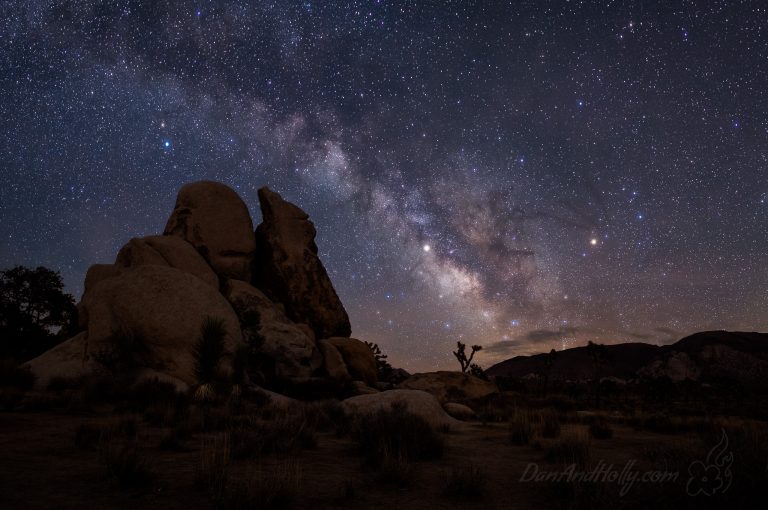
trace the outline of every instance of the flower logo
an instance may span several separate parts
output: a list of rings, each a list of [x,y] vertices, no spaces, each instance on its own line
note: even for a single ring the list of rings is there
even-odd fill
[[[727,491],[732,482],[732,475],[731,468],[733,461],[733,453],[728,450],[729,443],[727,434],[723,428],[721,438],[717,445],[710,450],[704,462],[700,461],[693,461],[688,469],[690,477],[686,487],[688,495],[695,496],[702,494],[709,496]]]

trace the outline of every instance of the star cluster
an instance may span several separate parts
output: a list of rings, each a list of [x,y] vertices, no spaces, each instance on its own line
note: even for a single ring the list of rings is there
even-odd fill
[[[9,0],[0,5],[0,240],[0,265],[45,265],[61,271],[71,293],[80,294],[85,271],[92,262],[109,262],[128,238],[161,232],[182,183],[203,179],[222,180],[240,193],[259,222],[256,188],[266,184],[306,210],[317,225],[320,254],[351,317],[354,336],[378,343],[395,364],[413,370],[447,368],[456,340],[485,345],[480,363],[594,341],[670,342],[687,333],[707,329],[768,330],[768,16],[761,1],[539,1],[533,2],[299,1],[106,1],[54,2]]]

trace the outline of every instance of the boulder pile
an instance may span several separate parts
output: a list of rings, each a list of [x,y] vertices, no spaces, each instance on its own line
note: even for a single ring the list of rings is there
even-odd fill
[[[159,376],[184,388],[197,384],[194,353],[204,321],[214,318],[222,328],[223,350],[217,370],[229,373],[240,349],[251,350],[259,360],[257,374],[248,374],[264,386],[332,381],[353,387],[356,380],[363,386],[376,384],[376,364],[372,351],[361,341],[351,338],[350,320],[318,256],[315,227],[306,213],[264,186],[258,192],[263,221],[255,229],[246,205],[234,190],[218,182],[200,181],[182,187],[162,235],[131,239],[120,249],[113,264],[98,264],[90,267],[85,278],[84,293],[78,307],[81,332],[27,364],[43,388],[52,378],[115,372],[127,353],[138,372]]]

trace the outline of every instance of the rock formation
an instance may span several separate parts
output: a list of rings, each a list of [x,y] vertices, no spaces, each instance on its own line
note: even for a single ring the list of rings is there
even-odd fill
[[[85,278],[84,293],[78,306],[81,333],[27,364],[43,388],[55,376],[69,377],[116,373],[128,369],[137,377],[157,377],[187,388],[196,384],[194,351],[206,318],[222,320],[225,332],[224,353],[217,369],[223,374],[231,373],[234,354],[248,351],[251,381],[267,387],[287,388],[327,383],[330,388],[360,388],[360,392],[376,391],[376,363],[372,352],[362,341],[351,339],[349,319],[318,257],[313,224],[302,210],[265,188],[258,191],[264,219],[255,232],[246,205],[231,188],[216,182],[197,182],[182,186],[163,235],[131,239],[118,253],[114,264],[97,264],[90,267]]]
[[[136,267],[143,265],[158,265],[172,267],[196,276],[216,289],[219,289],[219,279],[216,274],[199,253],[189,243],[178,237],[172,236],[151,236],[131,239],[118,253],[115,264],[120,269]]]
[[[422,417],[435,428],[446,427],[456,427],[462,423],[447,414],[435,397],[429,393],[423,391],[398,389],[371,394],[360,395],[346,399],[341,404],[350,414],[359,415],[376,412],[381,409],[390,409],[393,404],[404,404],[407,410]]]
[[[303,329],[288,319],[281,307],[270,301],[262,292],[245,282],[237,280],[229,280],[225,294],[238,316],[246,340],[258,350],[265,362],[261,368],[264,378],[277,377],[283,379],[307,379],[322,365],[323,359],[314,339]]]
[[[377,378],[377,368],[375,359],[371,350],[365,343],[357,339],[340,337],[333,337],[325,341],[332,346],[338,351],[342,358],[349,374],[353,379],[362,381],[369,385],[375,385]]]
[[[219,277],[250,281],[252,263],[255,250],[255,240],[253,234],[253,224],[247,208],[239,196],[230,188],[220,183],[208,181],[200,181],[183,186],[179,192],[174,209],[165,227],[164,234],[177,236],[189,242],[208,262]]]
[[[414,374],[399,385],[399,388],[425,391],[432,394],[442,403],[453,401],[479,399],[499,391],[495,384],[466,373],[445,371]]]
[[[296,322],[309,324],[318,339],[333,337],[348,337],[351,333],[349,318],[331,283],[326,271],[317,254],[318,249],[315,243],[316,229],[306,213],[296,206],[282,199],[280,195],[264,187],[258,191],[263,220],[256,230],[257,253],[254,268],[254,282],[270,299],[284,304],[288,317]]]

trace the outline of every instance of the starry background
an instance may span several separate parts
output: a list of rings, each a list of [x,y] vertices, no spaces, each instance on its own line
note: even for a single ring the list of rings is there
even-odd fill
[[[250,206],[255,223],[261,221],[255,189],[266,184],[306,210],[317,225],[320,254],[351,317],[355,337],[378,342],[396,365],[415,370],[452,367],[451,349],[457,340],[485,345],[479,360],[485,366],[507,357],[596,341],[669,343],[690,332],[709,329],[767,330],[768,318],[768,5],[760,1],[530,1],[500,2],[346,1],[145,1],[8,1],[0,2],[0,266],[44,265],[61,271],[69,291],[79,297],[88,265],[111,261],[128,238],[161,232],[182,183],[211,178],[233,186]]]

